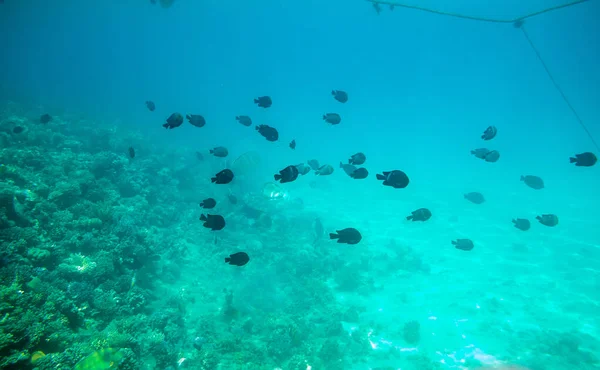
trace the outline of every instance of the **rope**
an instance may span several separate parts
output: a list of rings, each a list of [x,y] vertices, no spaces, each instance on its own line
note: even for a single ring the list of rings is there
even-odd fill
[[[549,78],[575,117],[578,122],[598,151],[600,151],[600,147],[597,143],[579,115],[568,99],[561,87],[559,86],[542,57],[523,26],[525,20],[536,16],[556,10],[565,8],[587,2],[590,0],[578,0],[568,3],[548,8],[521,16],[513,19],[499,19],[471,16],[455,13],[447,12],[411,5],[396,3],[392,1],[382,0],[365,0],[376,5],[381,4],[422,11],[434,14],[451,17],[470,20],[492,23],[512,23],[515,28],[520,28],[528,43],[535,53]]]
[[[402,4],[391,1],[383,0],[365,0],[374,4],[380,4],[422,11],[435,14],[447,16],[464,19],[493,23],[514,23],[518,21],[522,21],[529,18],[549,12],[560,9],[580,4],[591,0],[578,0],[568,3],[552,7],[539,11],[527,14],[523,16],[512,19],[498,19],[481,17],[471,16],[456,13],[440,11],[438,10],[412,5]]]

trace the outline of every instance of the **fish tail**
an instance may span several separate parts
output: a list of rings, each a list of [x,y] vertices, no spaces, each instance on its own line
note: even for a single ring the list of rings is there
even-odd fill
[[[568,158],[570,159],[570,163],[574,163],[577,162],[577,158],[572,157]]]
[[[542,219],[542,217],[540,216],[536,216],[536,220],[541,221]]]
[[[162,126],[168,129],[169,128],[169,124],[167,123],[163,124]]]
[[[330,235],[329,233],[330,239],[339,239],[339,235],[334,233],[330,233]]]
[[[450,242],[453,244],[451,245],[457,245],[457,242],[455,241]]]
[[[377,173],[376,178],[379,180],[385,180],[386,178],[384,175],[378,174]]]
[[[209,152],[212,154],[214,154],[214,150],[212,148]]]
[[[254,103],[259,103],[259,99],[255,98],[254,101]]]
[[[522,175],[521,174],[520,181],[524,181],[525,179],[526,178]]]
[[[206,221],[208,220],[206,216],[203,214],[201,214],[200,219],[202,221]]]
[[[211,177],[211,182],[214,183],[218,180],[216,179],[218,178],[214,177],[212,179]]]
[[[340,161],[340,166],[338,167],[343,168],[343,162]]]
[[[274,177],[275,180],[280,180],[282,177],[283,176],[279,174],[275,174]]]
[[[406,219],[408,220],[412,220],[413,218],[413,216],[411,215],[409,216],[407,216]]]
[[[227,262],[228,264],[231,260],[231,258],[227,257],[225,259],[226,264]]]
[[[336,95],[336,91],[334,90],[332,90],[331,94],[335,96]]]

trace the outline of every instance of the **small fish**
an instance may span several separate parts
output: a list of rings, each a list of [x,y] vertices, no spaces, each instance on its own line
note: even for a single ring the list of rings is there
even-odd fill
[[[512,220],[514,227],[520,230],[525,231],[529,230],[531,225],[529,220],[525,219],[518,218]]]
[[[397,170],[391,171],[386,171],[381,174],[376,175],[377,180],[383,180],[383,186],[390,186],[396,188],[406,188],[409,183],[409,179],[407,175],[403,171]]]
[[[285,169],[279,171],[279,174],[275,174],[273,178],[277,181],[280,181],[280,183],[286,183],[291,182],[297,179],[299,172],[297,167],[293,165],[291,165],[284,168]]]
[[[296,147],[296,143],[295,139],[291,141],[289,145],[290,148],[294,150]]]
[[[364,179],[368,177],[368,170],[365,168],[364,168],[360,167],[362,168],[358,168],[349,176],[352,177],[354,179]]]
[[[221,230],[225,227],[226,224],[224,218],[220,215],[212,215],[208,214],[206,215],[202,214],[200,217],[200,221],[204,221],[203,226],[212,230],[212,231],[216,231]]]
[[[310,172],[311,168],[311,167],[306,165],[303,163],[296,165],[296,167],[298,170],[299,174],[304,175],[308,174]]]
[[[255,127],[258,132],[264,137],[268,140],[266,141],[274,142],[278,140],[278,131],[274,128],[267,125],[259,125]]]
[[[12,131],[13,133],[18,134],[22,133],[24,130],[25,129],[21,126],[15,126]]]
[[[334,168],[330,165],[324,165],[320,167],[319,168],[319,169],[315,171],[315,174],[318,175],[325,176],[330,175],[334,172]]]
[[[500,155],[498,151],[497,150],[493,150],[489,152],[488,152],[483,159],[487,162],[488,162],[492,163],[497,162],[500,157]]]
[[[168,129],[172,129],[181,126],[183,122],[183,116],[179,113],[172,113],[166,121],[166,123],[162,125],[164,127]]]
[[[238,203],[238,198],[234,195],[230,193],[231,194],[227,194],[229,195],[227,196],[230,203],[235,205],[236,204]]]
[[[345,164],[342,162],[340,162],[340,166],[348,176],[351,176],[354,171],[356,171],[357,167],[351,164]]]
[[[40,123],[45,124],[50,123],[48,122],[52,121],[53,117],[48,114],[43,114],[40,118]]]
[[[215,147],[215,148],[210,150],[210,154],[212,154],[216,157],[218,157],[223,158],[228,156],[228,149],[220,146],[221,147]]]
[[[135,151],[133,147],[129,147],[128,150],[129,157],[132,159],[135,157]]]
[[[240,266],[242,266],[248,263],[250,259],[249,258],[248,254],[244,252],[236,252],[238,253],[231,254],[229,257],[225,258],[225,262],[231,265]]]
[[[228,169],[224,169],[215,175],[215,177],[212,177],[211,180],[212,183],[221,184],[226,184],[230,183],[233,179],[234,175],[232,171]]]
[[[489,126],[484,132],[481,137],[482,139],[487,141],[493,139],[497,134],[497,128],[494,126]]]
[[[252,125],[252,121],[250,117],[248,116],[242,115],[240,116],[236,116],[235,119],[241,124],[248,127]]]
[[[342,103],[346,103],[348,100],[348,95],[345,91],[339,90],[333,90],[332,93],[334,99]]]
[[[521,176],[520,180],[522,181],[529,187],[536,190],[540,190],[544,188],[545,187],[544,182],[540,177],[531,175],[526,175],[528,176]]]
[[[575,166],[579,166],[590,167],[596,164],[597,160],[597,158],[595,154],[590,152],[585,152],[580,154],[576,154],[575,157],[570,157],[570,163],[575,163]]]
[[[213,198],[207,198],[199,203],[199,206],[202,208],[207,209],[211,209],[215,207],[216,205],[217,204],[215,199]]]
[[[546,226],[553,227],[557,225],[558,225],[559,221],[557,216],[553,214],[544,214],[540,216],[537,216],[536,219],[542,224]]]
[[[324,227],[320,218],[316,218],[314,222],[314,227],[315,239],[317,240],[323,237],[324,233],[325,232]]]
[[[348,162],[350,164],[356,165],[360,165],[364,164],[366,160],[366,156],[364,153],[360,152],[351,156]]]
[[[196,153],[196,157],[199,161],[203,161],[204,159],[204,158],[203,154],[197,151],[194,153]]]
[[[341,117],[339,114],[335,113],[327,113],[322,116],[323,120],[332,125],[336,125],[340,123],[341,123]]]
[[[484,198],[483,194],[482,194],[478,192],[469,192],[471,193],[464,194],[464,198],[471,202],[475,204],[481,204],[485,202],[485,198]]]
[[[186,114],[186,118],[191,125],[201,128],[201,127],[205,126],[206,122],[205,118],[201,115],[192,114],[188,114],[187,116]]]
[[[421,208],[411,212],[412,214],[406,217],[407,220],[410,220],[414,222],[417,221],[421,221],[423,222],[428,220],[431,218],[432,214],[430,210],[426,208]]]
[[[337,239],[337,243],[341,243],[353,245],[358,243],[363,239],[359,231],[353,228],[345,228],[347,229],[338,230],[334,233],[330,233],[330,239]]]
[[[153,112],[153,110],[154,112],[156,107],[154,102],[152,101],[146,101],[145,103],[149,111]]]
[[[320,167],[319,161],[315,159],[312,159],[307,161],[308,165],[313,169],[311,170],[317,171]]]
[[[486,148],[480,148],[472,150],[471,149],[471,154],[480,159],[485,159],[486,155],[491,152],[490,151],[490,150]]]
[[[452,243],[455,247],[457,249],[465,251],[469,251],[473,249],[474,247],[474,243],[469,239],[457,239],[456,241],[452,241]]]
[[[263,108],[267,108],[271,107],[272,103],[272,101],[271,97],[267,96],[263,96],[254,99],[254,103]]]

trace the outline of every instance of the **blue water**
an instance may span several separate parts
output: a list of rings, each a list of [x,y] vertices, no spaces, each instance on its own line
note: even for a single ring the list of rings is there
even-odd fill
[[[137,148],[139,157],[159,156],[165,167],[192,168],[194,152],[221,145],[228,147],[231,159],[192,169],[205,178],[247,151],[259,152],[260,163],[248,188],[258,191],[279,169],[314,158],[337,168],[330,178],[303,178],[282,187],[294,202],[282,201],[268,210],[274,214],[273,235],[253,231],[242,221],[229,232],[227,242],[258,254],[242,274],[202,258],[202,245],[213,241],[197,224],[197,201],[212,188],[206,183],[186,183],[199,193],[182,196],[190,205],[177,212],[194,214],[190,220],[163,221],[160,227],[198,236],[187,241],[191,254],[179,278],[162,283],[162,288],[173,293],[199,279],[198,303],[186,313],[186,321],[197,322],[199,315],[215,314],[218,304],[205,297],[228,287],[238,296],[252,296],[255,289],[269,293],[250,309],[239,302],[241,314],[256,320],[277,300],[287,296],[286,287],[294,285],[287,258],[309,265],[324,255],[339,261],[331,268],[315,263],[311,278],[322,279],[331,304],[339,308],[361,307],[359,321],[338,320],[348,335],[358,326],[369,338],[359,350],[342,341],[342,365],[323,362],[314,369],[424,368],[473,368],[480,365],[518,364],[533,369],[592,369],[600,366],[579,353],[600,353],[600,320],[600,200],[598,167],[576,168],[568,163],[569,156],[588,151],[599,153],[547,75],[521,31],[511,25],[472,21],[399,8],[376,15],[371,3],[359,0],[303,1],[177,1],[168,9],[142,1],[6,1],[0,5],[0,100],[24,106],[27,118],[47,113],[57,117],[81,117],[86,126],[111,131],[122,157],[130,144]],[[591,1],[526,20],[525,28],[558,83],[595,139],[600,141],[600,2]],[[468,15],[509,19],[561,3],[555,0],[466,2],[428,1],[411,4]],[[324,241],[314,250],[311,244],[312,219],[320,217],[327,231],[354,226],[363,233],[363,242],[354,248]],[[247,368],[293,368],[289,358],[311,360],[318,356],[294,342],[295,349]],[[337,165],[359,150],[367,154],[368,180],[350,180]],[[160,126],[172,112],[203,114],[208,124],[200,129],[187,124],[167,132]],[[270,124],[279,130],[280,140],[273,144],[234,120],[235,115],[250,115],[255,124]],[[393,169],[405,170],[412,181],[407,189],[390,189],[377,182],[374,174]],[[412,320],[420,321],[421,339],[418,345],[405,344],[389,326]],[[370,282],[343,292],[336,285],[336,270],[359,265],[356,273]],[[496,164],[479,161],[468,153],[479,146],[498,150],[502,156]],[[429,207],[435,216],[424,224],[407,223],[404,217],[416,208]],[[196,368],[201,368],[189,342],[168,343]],[[542,176],[547,188],[536,192],[519,181],[521,174]],[[477,247],[469,254],[455,250],[449,242],[457,238],[471,238]],[[535,222],[536,214],[557,213],[560,225],[549,229]],[[479,207],[464,201],[463,193],[481,191],[488,201]],[[524,234],[511,226],[512,217],[532,219],[532,229]],[[275,103],[266,111],[253,105],[253,97],[269,94]],[[489,125],[498,126],[499,136],[488,143],[478,138]],[[341,114],[342,124],[332,127],[320,119],[327,111]],[[63,134],[81,135],[74,118],[64,118]],[[351,99],[343,105],[332,99],[330,90],[347,90]],[[319,347],[328,335],[305,336],[302,345]],[[153,368],[147,352],[137,353],[140,368]],[[406,357],[417,352],[428,358],[427,365],[417,365]],[[281,315],[309,315],[310,307],[282,311]],[[261,334],[238,335],[242,343],[261,341]],[[574,348],[560,341],[566,334],[579,338]],[[415,262],[409,253],[429,267],[395,267]],[[146,110],[145,100],[156,101],[156,112]],[[287,147],[292,138],[298,143],[295,152]],[[542,337],[553,343],[536,347]],[[219,368],[233,368],[224,359]]]

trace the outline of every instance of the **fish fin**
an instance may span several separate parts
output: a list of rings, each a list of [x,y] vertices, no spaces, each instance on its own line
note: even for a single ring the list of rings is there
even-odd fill
[[[206,216],[203,214],[201,214],[200,219],[202,221],[206,221],[208,220]]]
[[[330,239],[339,239],[339,235],[334,233],[330,233],[330,235],[329,233]]]
[[[283,176],[279,174],[275,174],[274,177],[275,180],[280,180],[282,177]]]
[[[577,158],[571,157],[570,158],[570,163],[574,163],[577,162]]]
[[[231,258],[227,257],[225,259],[226,264],[227,262],[228,264],[231,260]]]
[[[377,180],[385,180],[386,178],[386,176],[385,175],[377,174],[376,176]]]
[[[413,216],[411,215],[409,216],[407,216],[406,219],[408,220],[412,220],[413,218]]]

